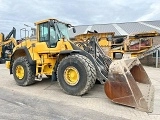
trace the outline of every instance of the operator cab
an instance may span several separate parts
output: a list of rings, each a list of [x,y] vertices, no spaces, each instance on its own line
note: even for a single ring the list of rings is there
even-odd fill
[[[69,24],[67,24],[63,22],[59,21],[55,19],[48,19],[46,20],[45,20],[35,23],[37,25],[37,29],[39,32],[38,34],[37,32],[37,37],[40,43],[41,42],[46,42],[49,48],[55,48],[57,45],[57,43],[60,39],[69,40],[68,28],[73,27]],[[72,30],[75,32],[75,29]]]

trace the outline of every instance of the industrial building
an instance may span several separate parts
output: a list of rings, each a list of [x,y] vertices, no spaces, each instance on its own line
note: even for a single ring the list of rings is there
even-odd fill
[[[69,30],[70,39],[73,39],[76,35],[83,34],[87,33],[87,31],[93,31],[95,30],[100,33],[109,32],[115,32],[115,36],[122,36],[131,34],[135,33],[144,32],[156,31],[160,33],[160,20],[155,20],[157,21],[149,21],[131,22],[119,23],[101,24],[87,25],[83,25],[75,26],[76,30],[76,34],[75,32],[74,34],[72,30]],[[160,48],[156,49],[155,49],[154,53],[145,57],[141,59],[140,60],[144,66],[145,65],[157,67],[160,67]],[[160,45],[160,36],[154,38],[153,43],[154,46],[159,45]]]

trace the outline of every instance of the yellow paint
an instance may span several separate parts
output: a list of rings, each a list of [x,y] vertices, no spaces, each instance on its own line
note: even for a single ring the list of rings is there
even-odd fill
[[[19,80],[22,80],[24,78],[25,72],[23,66],[19,65],[17,66],[15,72],[16,70],[16,75]]]
[[[1,40],[3,40],[3,36],[1,32],[0,35],[0,44],[4,41]],[[2,52],[2,45],[0,45],[0,58],[3,56],[1,56]]]
[[[11,43],[15,44],[13,45],[16,46],[17,44],[17,43],[16,39],[12,37],[8,39],[8,40],[4,42],[3,40],[3,36],[1,32],[0,35],[0,59],[2,57],[1,54],[3,51],[2,52],[2,47],[5,45],[7,45]],[[9,56],[10,58],[10,55]]]
[[[79,81],[80,76],[78,70],[74,67],[70,66],[66,68],[64,72],[64,76],[65,82],[69,85],[73,86],[77,84]]]
[[[57,55],[61,52],[59,51],[68,50],[73,50],[73,49],[69,42],[67,41],[65,41],[61,39],[57,42],[57,46],[54,48],[48,48],[47,44],[45,43],[47,42],[42,42],[27,40],[23,41],[21,44],[17,45],[14,49],[15,50],[23,46],[26,46],[27,47],[32,59],[32,60],[36,60],[36,75],[41,74],[53,75],[52,74],[52,72],[54,67],[57,60],[58,59],[54,56]],[[42,69],[40,71],[40,73],[38,69]]]
[[[6,62],[5,64],[6,68],[10,69],[10,61],[6,61]]]
[[[18,45],[17,44],[13,50],[13,54],[15,50],[16,53],[14,55],[14,59],[15,59],[22,56],[26,56],[25,52],[23,50],[19,50],[19,47],[20,48],[26,46],[32,59],[36,61],[36,73],[34,74],[38,75],[41,74],[52,75],[53,70],[56,63],[57,59],[58,56],[61,51],[69,50],[73,50],[73,49],[69,41],[70,40],[60,39],[59,38],[59,42],[58,40],[56,47],[52,48],[48,47],[48,46],[47,42],[40,42],[39,39],[39,24],[49,22],[51,20],[55,20],[62,23],[67,24],[67,23],[62,22],[55,19],[45,19],[47,20],[42,20],[35,23],[36,27],[37,27],[36,31],[36,35],[37,35],[35,40],[31,40],[28,38],[22,42]],[[9,61],[6,65],[7,68],[11,68],[10,67]],[[16,51],[17,50],[18,48],[18,51]]]

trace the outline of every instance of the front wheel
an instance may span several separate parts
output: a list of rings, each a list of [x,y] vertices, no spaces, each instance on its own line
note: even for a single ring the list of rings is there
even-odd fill
[[[58,82],[61,87],[67,94],[74,95],[82,95],[86,93],[94,86],[96,79],[96,71],[95,67],[91,61],[86,57],[82,55],[72,55],[65,57],[60,63],[57,70],[57,78]]]
[[[32,71],[34,71],[27,59],[26,57],[20,57],[16,59],[13,64],[12,70],[14,78],[17,84],[21,86],[25,86],[30,85],[34,83],[35,83],[35,73]]]

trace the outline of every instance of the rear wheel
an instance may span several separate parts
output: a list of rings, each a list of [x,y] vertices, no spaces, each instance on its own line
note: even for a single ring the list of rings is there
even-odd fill
[[[30,85],[34,83],[35,83],[35,73],[32,71],[34,71],[28,61],[26,57],[20,57],[16,59],[13,64],[12,70],[14,78],[17,84],[21,86],[25,86]]]
[[[96,70],[92,62],[86,57],[82,55],[72,55],[64,58],[60,63],[57,70],[57,76],[58,82],[61,87],[67,94],[76,95],[82,95],[89,91],[94,85],[96,80]]]

